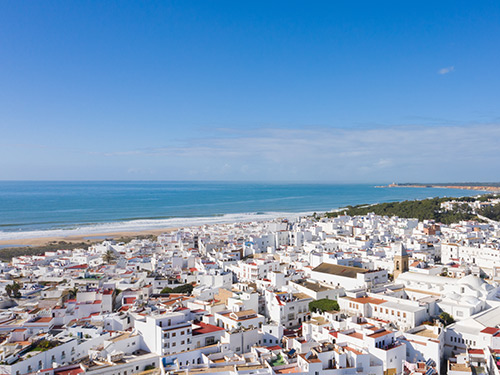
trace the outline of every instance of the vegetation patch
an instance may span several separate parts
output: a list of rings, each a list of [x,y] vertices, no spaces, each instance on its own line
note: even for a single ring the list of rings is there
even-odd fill
[[[339,306],[337,301],[336,300],[326,299],[322,299],[314,301],[313,301],[309,303],[309,310],[312,312],[316,312],[335,311],[339,311]]]
[[[39,342],[38,343],[31,351],[46,351],[52,348],[57,346],[57,343],[44,339]]]
[[[161,292],[162,294],[171,293],[182,293],[191,294],[194,287],[192,284],[183,284],[185,285],[181,285],[174,288],[167,287],[163,288]]]
[[[372,205],[366,205],[348,206],[343,209],[336,212],[331,212],[324,214],[330,218],[340,216],[344,214],[351,216],[362,216],[371,213],[383,216],[397,216],[403,218],[415,218],[419,220],[434,220],[439,223],[448,224],[455,223],[464,220],[478,220],[477,216],[473,213],[471,208],[466,203],[477,200],[472,197],[464,197],[462,198],[453,198],[453,200],[465,202],[464,204],[458,205],[454,210],[448,211],[441,210],[441,203],[452,200],[449,198],[436,198],[420,200],[397,202],[391,202]]]

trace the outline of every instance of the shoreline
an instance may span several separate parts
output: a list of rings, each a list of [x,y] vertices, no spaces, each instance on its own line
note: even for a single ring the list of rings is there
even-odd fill
[[[75,229],[61,229],[19,232],[0,232],[4,237],[0,237],[0,250],[8,245],[15,247],[28,246],[39,246],[53,242],[64,241],[69,243],[82,242],[93,242],[107,238],[115,238],[145,235],[157,235],[186,227],[197,227],[205,225],[252,222],[255,221],[266,221],[280,218],[291,219],[299,217],[312,215],[314,212],[269,212],[261,214],[257,213],[228,214],[220,216],[188,218],[186,222],[186,218],[170,219],[158,223],[153,222],[150,228],[140,220],[128,223],[125,228],[113,228],[115,223],[108,223],[104,227],[100,228],[91,227],[87,228],[83,227]]]
[[[0,239],[0,252],[4,249],[8,248],[37,247],[51,245],[60,242],[71,244],[82,243],[93,243],[100,242],[106,239],[133,238],[139,236],[157,235],[170,232],[185,227],[198,227],[204,225],[257,221],[266,221],[279,218],[292,218],[312,215],[313,211],[305,212],[277,212],[226,214],[219,216],[213,216],[189,218],[190,223],[182,223],[187,218],[175,218],[164,220],[156,224],[151,228],[144,228],[145,224],[140,220],[130,222],[130,226],[142,226],[142,228],[112,228],[113,223],[109,223],[108,228],[90,228],[81,232],[70,230],[66,233],[60,229],[51,230],[52,233],[43,233],[43,231],[23,232],[0,232],[8,235]],[[394,183],[386,186],[373,186],[378,188],[401,187],[455,189],[477,191],[479,195],[489,192],[500,192],[500,186],[469,185],[401,184]],[[329,210],[320,210],[316,212],[330,212],[341,211],[343,206]],[[369,206],[381,203],[364,203]]]
[[[12,239],[6,240],[0,240],[1,251],[6,248],[25,247],[31,247],[44,246],[55,242],[78,243],[87,242],[92,243],[97,242],[101,242],[106,239],[114,239],[134,237],[151,235],[156,236],[176,230],[179,228],[167,227],[169,228],[133,231],[126,231],[103,233],[95,233],[78,235],[62,236],[41,237],[31,238]],[[8,247],[8,245],[12,245],[12,247]]]
[[[448,189],[471,190],[482,192],[500,192],[500,186],[471,185],[446,185],[424,184],[400,184],[395,183],[385,186],[380,187],[395,188],[393,187],[400,188],[398,187],[406,188],[404,187],[411,188],[433,188]]]

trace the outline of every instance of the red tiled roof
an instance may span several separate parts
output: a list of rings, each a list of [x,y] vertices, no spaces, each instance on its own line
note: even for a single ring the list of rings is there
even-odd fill
[[[279,345],[276,345],[272,346],[266,347],[267,349],[272,351],[276,350],[280,350],[282,349]]]
[[[76,375],[84,372],[84,370],[79,366],[77,367],[71,368],[59,370],[60,371],[55,370],[54,373],[54,375]]]
[[[196,328],[192,330],[192,335],[198,335],[210,333],[219,331],[223,331],[226,329],[217,326],[201,322],[196,324],[201,328]]]
[[[480,355],[484,354],[484,351],[482,349],[470,349],[468,350],[469,354],[482,354]]]
[[[390,334],[391,332],[386,330],[382,330],[384,331],[379,332],[369,335],[368,336],[372,338],[376,338],[384,336]]]
[[[371,304],[381,304],[387,302],[386,300],[376,298],[372,297],[363,297],[355,298],[349,297],[348,299],[351,301],[362,304],[370,303]]]
[[[351,333],[345,334],[345,335],[356,338],[357,339],[363,340],[361,339],[363,339],[363,335],[361,333],[357,332],[353,332]]]
[[[483,333],[489,334],[493,335],[499,331],[499,329],[494,327],[488,327],[484,329],[480,332]]]
[[[88,268],[88,265],[87,264],[83,264],[81,265],[77,265],[66,267],[66,269],[84,269]]]
[[[48,323],[52,321],[54,319],[51,317],[44,317],[37,319],[33,322],[31,323]]]

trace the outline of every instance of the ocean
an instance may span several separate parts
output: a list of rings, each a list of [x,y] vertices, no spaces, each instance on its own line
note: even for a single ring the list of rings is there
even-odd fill
[[[420,188],[381,188],[366,184],[257,183],[231,182],[143,181],[68,181],[64,182],[50,181],[0,181],[0,240],[54,236],[59,236],[153,229],[227,222],[263,220],[279,217],[295,217],[305,214],[328,211],[349,205],[365,204],[420,199],[431,197],[477,195],[477,192],[452,189]]]

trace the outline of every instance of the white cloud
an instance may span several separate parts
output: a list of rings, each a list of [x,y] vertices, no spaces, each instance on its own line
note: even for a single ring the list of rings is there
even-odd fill
[[[216,131],[203,138],[187,139],[180,145],[136,151],[120,156],[137,159],[157,167],[171,168],[176,165],[180,165],[198,179],[210,179],[229,178],[234,179],[360,181],[439,181],[490,180],[500,173],[500,154],[497,146],[500,139],[500,126],[496,124],[468,126],[406,126],[359,129],[320,128],[286,129],[273,128],[241,131],[236,129],[231,137]],[[180,179],[184,176],[171,176]]]
[[[444,75],[454,71],[454,66],[451,66],[443,68],[438,71],[439,74]]]

